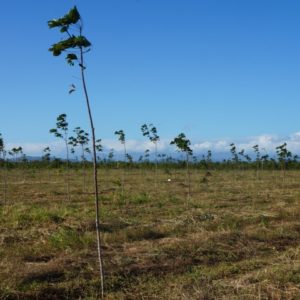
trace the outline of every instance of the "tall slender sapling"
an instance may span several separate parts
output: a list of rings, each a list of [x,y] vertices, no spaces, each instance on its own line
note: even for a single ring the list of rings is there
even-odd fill
[[[255,145],[252,147],[254,150],[256,158],[256,176],[258,180],[259,177],[259,170],[261,166],[261,156],[259,146],[257,143],[256,145]]]
[[[100,232],[99,228],[100,224],[99,218],[99,206],[98,183],[97,166],[96,145],[95,130],[86,83],[85,74],[86,66],[84,60],[84,54],[90,51],[91,43],[86,37],[82,35],[83,29],[83,25],[81,17],[75,5],[66,15],[58,19],[55,19],[48,21],[49,28],[59,28],[61,33],[65,33],[66,37],[53,45],[49,50],[51,51],[54,56],[59,56],[64,52],[66,52],[66,58],[67,62],[70,66],[74,66],[76,61],[80,69],[81,79],[84,92],[85,100],[89,118],[92,136],[93,160],[95,206],[97,243],[99,266],[101,289],[101,298],[104,298],[104,285],[101,242]],[[76,28],[75,28],[77,35],[70,32],[76,24]],[[70,93],[74,91],[73,85],[69,92]]]
[[[124,157],[125,167],[128,159],[126,147],[126,143],[125,134],[123,130],[117,130],[119,131],[115,131],[115,135],[119,136],[118,137],[118,139],[123,146],[124,153]],[[123,170],[122,177],[122,181],[121,185],[122,189],[122,197],[124,198],[125,180],[125,168]]]
[[[236,147],[234,143],[231,143],[230,146],[231,147],[230,150],[232,156],[232,160],[231,158],[232,162],[234,162],[236,166],[237,164],[238,166],[239,160]]]
[[[102,141],[101,139],[97,139],[96,142],[96,150],[98,154],[97,159],[98,162],[102,161],[101,160],[100,154],[103,152],[103,147],[101,143]]]
[[[179,151],[184,152],[186,155],[186,172],[188,180],[188,199],[190,199],[191,189],[191,183],[189,167],[189,157],[194,154],[193,153],[192,149],[190,147],[191,143],[189,139],[187,139],[184,133],[180,133],[178,136],[173,139],[170,143],[171,145],[175,145]]]
[[[5,147],[4,140],[1,133],[0,134],[0,160],[4,161],[3,162],[3,192],[4,204],[6,204],[7,200],[7,173],[6,156],[6,152]]]
[[[291,159],[292,158],[292,154],[287,148],[287,143],[285,143],[281,145],[277,147],[276,146],[276,151],[281,168],[283,177],[283,180],[285,180],[286,171],[288,163]]]
[[[67,195],[67,199],[70,200],[70,180],[69,161],[69,152],[68,133],[68,128],[67,115],[63,113],[64,114],[61,114],[57,117],[56,128],[54,128],[50,129],[50,133],[54,134],[55,137],[63,139],[64,143],[65,143],[66,153],[66,172],[67,170],[66,177]]]
[[[156,127],[152,124],[146,125],[148,124],[144,124],[141,126],[141,130],[144,137],[145,136],[154,144],[155,148],[155,188],[157,188],[157,179],[158,161],[157,144],[160,138],[158,136]]]
[[[75,137],[71,136],[69,139],[69,143],[71,143],[73,147],[77,147],[75,146],[79,145],[81,149],[81,156],[83,175],[83,190],[85,193],[86,189],[86,160],[85,153],[89,153],[89,149],[87,146],[89,142],[89,134],[79,127],[76,127],[73,131],[76,135]]]
[[[43,149],[43,153],[44,153],[42,157],[42,160],[47,163],[48,173],[48,179],[50,182],[50,168],[49,170],[50,166],[51,155],[51,151],[50,147],[46,147]]]

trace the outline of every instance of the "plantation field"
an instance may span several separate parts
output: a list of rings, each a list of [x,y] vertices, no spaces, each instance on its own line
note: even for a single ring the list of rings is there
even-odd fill
[[[191,196],[187,196],[186,174],[184,170],[159,170],[156,184],[154,170],[142,169],[125,170],[124,189],[122,193],[122,169],[99,169],[99,185],[101,193],[101,228],[105,281],[105,299],[300,299],[300,171],[287,171],[284,179],[281,171],[262,171],[258,175],[252,170],[213,171],[204,181],[205,170],[191,170]],[[83,185],[82,170],[70,170],[71,200],[67,201],[64,171],[57,169],[12,169],[8,171],[7,202],[3,198],[3,182],[1,178],[0,235],[0,299],[98,299],[100,287],[98,271],[92,174],[92,169],[88,171],[85,191]]]

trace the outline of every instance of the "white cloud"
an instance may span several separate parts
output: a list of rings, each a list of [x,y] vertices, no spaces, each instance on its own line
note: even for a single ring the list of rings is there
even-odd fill
[[[194,151],[206,151],[211,149],[212,147],[212,143],[207,141],[205,141],[200,143],[194,144],[193,144],[192,148],[193,146]]]
[[[290,140],[296,142],[300,142],[300,132],[296,132],[290,135]]]
[[[61,155],[65,148],[65,144],[61,141],[57,142],[45,143],[28,143],[30,142],[24,143],[8,143],[4,146],[6,146],[6,150],[8,151],[13,148],[21,146],[23,149],[23,153],[30,156],[42,156],[43,152],[43,148],[50,147],[52,156],[53,155],[57,155],[57,156]]]
[[[154,151],[155,149],[155,144],[149,141],[131,140],[127,140],[126,143],[126,148],[129,153],[129,151],[138,152],[143,152],[147,149],[151,150],[149,151]],[[120,152],[124,151],[124,147],[119,141],[113,140],[103,140],[102,143],[105,149],[111,149],[113,148],[116,152]],[[159,151],[163,151],[168,148],[169,142],[170,141],[164,140],[160,140],[157,145],[158,152]]]
[[[269,135],[267,134],[258,136],[246,137],[237,141],[227,139],[213,140],[207,140],[191,144],[191,146],[195,153],[195,154],[207,152],[209,150],[216,153],[229,153],[230,145],[233,142],[236,146],[238,151],[244,149],[246,153],[253,154],[253,146],[258,144],[262,153],[266,152],[271,153],[275,153],[277,146],[286,142],[287,144],[287,148],[295,154],[300,152],[300,132],[295,132],[286,137],[282,137],[275,135]],[[30,156],[41,156],[44,148],[48,146],[52,149],[52,155],[65,157],[65,146],[62,140],[49,143],[8,143],[5,148],[8,150],[14,147],[22,146],[24,153]],[[155,147],[153,143],[149,141],[132,140],[126,140],[126,146],[128,153],[133,152],[131,153],[143,152],[147,149],[154,151]],[[107,139],[102,141],[105,151],[106,152],[113,148],[116,153],[122,154],[124,150],[122,145],[119,141]],[[174,146],[170,146],[170,140],[166,139],[161,139],[158,144],[158,152],[176,153],[176,149]]]
[[[192,147],[195,152],[206,152],[207,150],[211,150],[214,152],[229,152],[231,142],[235,144],[237,148],[237,151],[244,149],[246,153],[253,154],[253,146],[257,144],[259,146],[261,153],[267,152],[273,154],[276,152],[276,147],[286,142],[287,144],[287,148],[294,153],[300,153],[300,131],[292,134],[287,137],[281,137],[277,135],[262,135],[258,136],[246,137],[237,141],[226,139],[210,141],[205,141],[198,143],[193,144]]]

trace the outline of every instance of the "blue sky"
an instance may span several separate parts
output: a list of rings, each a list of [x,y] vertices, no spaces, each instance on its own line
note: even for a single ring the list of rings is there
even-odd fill
[[[300,1],[254,0],[243,1],[235,0],[103,0],[99,1],[19,0],[2,0],[0,4],[1,54],[0,83],[0,130],[9,144],[40,145],[51,143],[55,140],[48,132],[55,125],[56,117],[61,113],[67,113],[71,129],[78,126],[88,129],[88,119],[79,79],[79,69],[66,64],[63,57],[52,57],[48,49],[50,45],[60,39],[60,32],[47,29],[47,20],[64,15],[73,5],[77,6],[84,20],[85,34],[93,44],[92,51],[87,54],[87,79],[94,115],[96,131],[99,138],[112,142],[115,130],[123,129],[133,144],[144,141],[139,128],[144,122],[151,122],[157,126],[160,136],[167,141],[183,131],[196,144],[208,142],[229,141],[246,142],[268,136],[277,141],[294,139],[300,129],[299,113],[300,109],[300,5]],[[68,96],[68,87],[72,83],[79,87],[76,92]]]

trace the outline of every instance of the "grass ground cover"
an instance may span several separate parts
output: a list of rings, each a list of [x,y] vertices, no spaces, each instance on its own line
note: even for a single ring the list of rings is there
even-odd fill
[[[103,250],[106,299],[300,299],[300,171],[287,171],[283,180],[281,171],[262,171],[258,177],[254,171],[215,171],[203,182],[204,171],[191,170],[191,196],[187,198],[187,186],[185,170],[158,170],[155,186],[154,170],[140,169],[126,170],[126,183],[123,193],[121,185],[122,170],[112,169],[101,169],[99,173],[101,197],[101,232],[104,246]],[[95,241],[94,208],[92,180],[92,171],[88,174],[87,189],[83,191],[81,170],[71,170],[70,177],[71,200],[67,201],[63,170],[30,169],[24,170],[12,169],[8,171],[7,203],[0,206],[0,299],[98,299],[99,291],[97,252]]]

